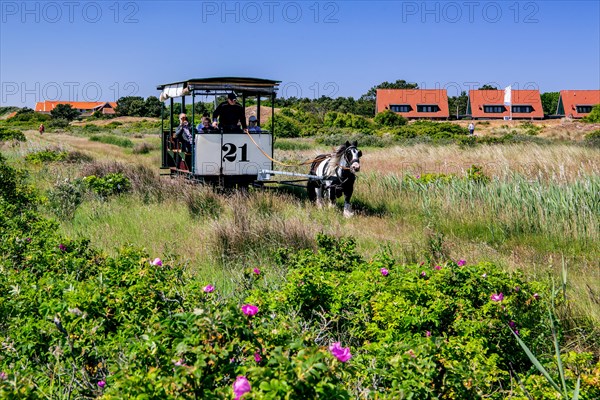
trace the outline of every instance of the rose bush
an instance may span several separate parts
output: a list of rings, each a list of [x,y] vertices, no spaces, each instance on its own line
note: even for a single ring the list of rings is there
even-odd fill
[[[239,291],[230,295],[188,273],[184,267],[131,247],[123,247],[116,257],[107,257],[84,240],[70,240],[59,235],[56,224],[38,215],[35,194],[23,184],[22,176],[0,159],[0,171],[4,174],[0,194],[0,398],[158,398],[265,399],[298,398],[348,399],[352,398],[417,399],[496,398],[542,398],[556,394],[529,361],[512,336],[515,331],[538,354],[553,354],[545,321],[548,290],[539,282],[527,282],[518,274],[508,274],[492,264],[448,261],[442,265],[400,265],[385,253],[365,261],[356,251],[354,240],[318,235],[316,251],[281,250],[276,257],[285,277],[280,290],[271,289],[261,275],[249,270]],[[591,355],[572,352],[565,358],[569,387],[581,376],[581,399],[600,398],[600,366]],[[557,371],[552,357],[541,357],[549,371]],[[522,385],[514,383],[517,375]]]

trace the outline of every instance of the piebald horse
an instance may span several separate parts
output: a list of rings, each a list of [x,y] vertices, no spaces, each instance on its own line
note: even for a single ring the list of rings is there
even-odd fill
[[[351,143],[347,141],[344,145],[339,146],[337,150],[331,154],[325,154],[317,156],[311,165],[310,174],[323,177],[325,178],[321,180],[316,180],[312,179],[308,181],[307,186],[308,196],[311,201],[316,201],[318,206],[322,206],[324,198],[331,203],[328,204],[334,205],[336,199],[344,195],[344,209],[343,213],[345,217],[349,217],[353,215],[353,211],[350,202],[356,177],[356,173],[360,171],[360,159],[362,152],[357,147],[357,141]]]

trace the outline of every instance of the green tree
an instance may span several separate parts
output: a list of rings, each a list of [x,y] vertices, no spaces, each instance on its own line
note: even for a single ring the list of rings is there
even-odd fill
[[[404,80],[397,80],[392,83],[386,81],[381,83],[378,85],[372,87],[366,94],[362,95],[360,99],[363,100],[375,101],[376,97],[376,93],[377,89],[418,89],[418,83],[410,83]]]
[[[480,88],[477,90],[498,90],[498,88],[495,88],[497,87],[490,85],[486,84],[484,85]]]
[[[593,123],[600,123],[600,104],[593,106],[592,110],[589,115],[583,118],[583,121]]]
[[[551,115],[556,114],[558,104],[559,96],[559,92],[548,92],[541,95],[541,99],[543,110],[545,115]]]
[[[145,101],[144,108],[144,112],[145,110],[144,116],[149,117],[161,117],[161,112],[164,108],[164,104],[155,96],[149,96]]]
[[[69,121],[76,119],[80,115],[79,111],[75,109],[69,104],[58,104],[50,113],[53,119],[63,119]]]
[[[116,113],[120,116],[143,116],[145,112],[145,102],[143,97],[135,96],[128,96],[122,97],[117,101]]]
[[[468,98],[466,91],[462,91],[459,96],[448,97],[449,113],[451,118],[455,118],[458,109],[458,116],[466,114]]]

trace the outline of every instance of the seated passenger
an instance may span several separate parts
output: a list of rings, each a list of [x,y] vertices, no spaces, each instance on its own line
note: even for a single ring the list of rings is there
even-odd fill
[[[174,137],[181,145],[182,150],[187,153],[191,153],[193,142],[193,136],[195,132],[193,126],[189,122],[187,117],[185,113],[181,113],[179,117],[180,123],[175,132]]]
[[[198,124],[197,129],[198,133],[204,133],[215,132],[218,130],[212,126],[211,122],[209,117],[203,117],[201,124]]]
[[[259,133],[262,131],[261,130],[260,126],[257,125],[257,117],[253,115],[249,117],[248,132],[253,133]]]

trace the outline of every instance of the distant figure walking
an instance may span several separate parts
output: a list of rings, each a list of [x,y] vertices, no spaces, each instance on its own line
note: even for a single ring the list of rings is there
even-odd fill
[[[469,133],[470,135],[474,135],[475,127],[474,123],[472,121],[468,126]]]
[[[40,135],[42,135],[45,131],[45,127],[43,123],[41,123],[38,130],[39,130]]]

